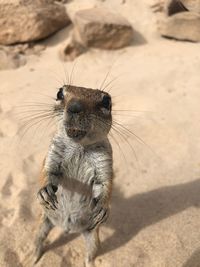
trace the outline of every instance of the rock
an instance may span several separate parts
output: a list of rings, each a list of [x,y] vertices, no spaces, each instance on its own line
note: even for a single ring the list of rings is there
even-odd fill
[[[17,68],[26,64],[26,59],[24,55],[12,53],[8,53],[8,52],[1,49],[0,50],[0,70],[13,69]]]
[[[173,15],[181,12],[185,12],[189,10],[183,5],[184,4],[180,1],[182,0],[171,0],[167,6],[167,14],[168,16],[172,16]]]
[[[78,11],[75,15],[73,20],[75,28],[75,32],[77,40],[83,44],[84,46],[100,48],[105,49],[116,49],[124,47],[130,44],[132,40],[133,36],[133,29],[130,23],[126,19],[119,15],[110,12],[104,9],[100,8],[92,8]]]
[[[59,53],[61,60],[66,61],[72,61],[77,57],[85,52],[86,52],[87,49],[73,38],[73,36],[70,36],[67,41],[63,44],[59,52]]]
[[[36,0],[32,1],[28,0],[17,0],[17,4],[12,1],[4,2],[0,2],[0,43],[5,45],[17,43],[30,42],[42,39],[50,35],[64,27],[70,23],[70,21],[66,13],[65,7],[62,5],[54,3],[50,0]]]
[[[192,12],[200,13],[200,0],[180,0],[182,3],[186,8],[188,10]]]
[[[56,2],[62,2],[60,3],[65,4],[70,0],[53,0]]]
[[[199,42],[200,40],[200,14],[195,13],[191,12],[182,12],[184,13],[179,13],[167,18],[161,22],[160,23],[159,28],[159,32],[160,32],[162,36],[179,40],[183,40],[195,42]]]
[[[189,11],[197,13],[200,13],[200,0],[157,0],[159,1],[152,5],[151,4],[151,8],[152,8],[154,12],[160,12],[164,11],[166,15],[170,16],[181,12]]]
[[[200,13],[200,0],[167,0],[166,2],[166,6],[167,14],[170,16],[180,12],[191,11],[191,12]]]
[[[0,45],[0,70],[17,68],[21,66],[25,65],[28,59],[28,56],[33,55],[40,55],[45,48],[45,46],[41,44],[25,43],[21,44],[5,46]]]

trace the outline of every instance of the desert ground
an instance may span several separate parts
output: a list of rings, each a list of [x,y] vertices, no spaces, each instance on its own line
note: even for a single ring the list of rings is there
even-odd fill
[[[163,38],[157,32],[157,16],[150,7],[153,1],[146,0],[134,1],[107,0],[105,1],[71,1],[68,5],[73,11],[74,5],[81,2],[81,8],[93,6],[94,2],[112,11],[118,12],[129,20],[135,30],[133,41],[130,46],[116,50],[91,49],[72,62],[62,62],[58,56],[59,48],[66,37],[67,32],[65,28],[49,38],[41,42],[46,47],[41,54],[28,56],[27,64],[19,68],[0,71],[0,151],[1,155],[0,166],[1,170],[0,189],[0,267],[32,267],[34,246],[33,242],[38,225],[41,209],[36,197],[39,188],[38,175],[55,127],[54,121],[45,121],[24,130],[22,121],[30,118],[33,106],[38,103],[52,104],[58,90],[72,73],[71,83],[87,87],[98,88],[106,76],[107,89],[113,97],[114,118],[140,138],[135,137],[127,132],[123,132],[124,137],[113,131],[111,138],[114,152],[114,166],[115,174],[110,216],[108,222],[100,229],[101,249],[95,263],[99,267],[200,267],[200,103],[200,47],[198,43],[176,41]],[[60,229],[56,228],[49,235],[45,253],[37,265],[39,267],[83,267],[85,249],[82,237],[77,235],[64,235]]]

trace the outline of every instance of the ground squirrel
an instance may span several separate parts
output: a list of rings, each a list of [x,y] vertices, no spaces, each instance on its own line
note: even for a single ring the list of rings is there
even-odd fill
[[[37,194],[39,201],[43,208],[43,220],[36,238],[36,263],[43,253],[43,243],[51,229],[55,226],[62,227],[66,233],[82,233],[85,239],[87,249],[86,266],[91,266],[96,255],[99,243],[98,230],[100,224],[106,220],[108,216],[110,194],[111,196],[113,170],[112,149],[107,136],[111,128],[112,122],[112,116],[111,111],[112,107],[111,96],[102,90],[71,86],[64,85],[58,92],[54,111],[58,118],[58,129],[52,140],[46,157],[44,161],[40,178],[41,188]]]

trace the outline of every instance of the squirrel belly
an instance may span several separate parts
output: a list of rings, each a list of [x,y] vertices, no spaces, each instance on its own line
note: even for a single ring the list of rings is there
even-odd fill
[[[103,185],[103,181],[107,176],[100,177],[98,173],[106,174],[112,172],[112,151],[108,139],[105,140],[86,147],[77,144],[68,138],[66,140],[60,139],[58,134],[54,139],[51,145],[45,164],[46,169],[55,171],[55,167],[54,165],[59,163],[59,172],[60,174],[57,192],[56,191],[57,203],[57,209],[53,210],[49,209],[44,210],[49,219],[53,225],[63,228],[66,232],[73,233],[82,232],[88,229],[93,223],[93,215],[95,207],[95,201],[98,201],[98,197],[100,197]]]

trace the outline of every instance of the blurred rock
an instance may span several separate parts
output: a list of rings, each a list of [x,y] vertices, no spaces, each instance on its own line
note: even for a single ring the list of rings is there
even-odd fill
[[[63,4],[65,4],[69,2],[69,0],[54,0],[55,2],[59,2]]]
[[[73,36],[70,36],[67,41],[63,44],[59,52],[59,53],[61,60],[66,61],[72,61],[77,57],[85,52],[86,52],[87,49],[85,47],[75,40]]]
[[[12,53],[8,53],[8,52],[0,48],[0,70],[12,69],[17,68],[26,64],[26,59],[24,55]]]
[[[5,44],[5,45],[17,43],[29,42],[39,40],[44,38],[50,35],[64,27],[70,23],[70,21],[66,13],[65,7],[63,5],[54,3],[50,0],[36,0],[32,1],[28,0],[17,0],[17,4],[14,3],[14,1],[5,3],[6,1],[0,2],[0,44]]]
[[[183,3],[179,0],[171,0],[167,6],[167,14],[168,16],[172,16],[173,15],[181,12],[185,12],[189,10],[183,5]]]
[[[180,0],[182,4],[186,7],[186,9],[193,12],[200,13],[200,0]]]
[[[169,0],[166,2],[167,8],[167,14],[170,16],[180,12],[191,11],[191,12],[200,13],[200,0]]]
[[[90,8],[92,9],[81,10],[76,13],[73,20],[75,27],[75,33],[77,40],[85,46],[106,49],[116,49],[124,47],[130,44],[132,40],[133,36],[133,29],[130,23],[126,19],[119,15],[110,12],[104,9],[98,8]]]
[[[9,52],[17,54],[30,55],[40,55],[41,53],[45,48],[45,46],[41,44],[30,43],[26,43],[24,44],[20,44],[8,46],[4,46],[4,50],[8,51]]]
[[[74,1],[70,2],[70,3],[67,7],[67,13],[71,20],[71,21],[75,21],[74,20],[75,15],[78,11],[83,10],[89,9],[97,7],[97,1],[95,0],[83,0],[85,1],[79,0]]]
[[[40,44],[26,43],[25,44],[21,44],[5,46],[1,45],[0,48],[0,70],[17,68],[26,64],[29,55],[41,55],[41,53],[45,48],[45,46]]]
[[[158,0],[157,2],[152,5],[151,6],[154,12],[163,12],[163,10],[165,14],[169,16],[182,12],[191,11],[191,12],[200,13],[200,0]]]
[[[199,42],[200,40],[200,14],[195,13],[191,12],[182,12],[184,13],[179,13],[167,18],[166,19],[161,21],[159,27],[159,32],[160,32],[162,36],[172,38],[179,40],[183,40],[195,42]]]

